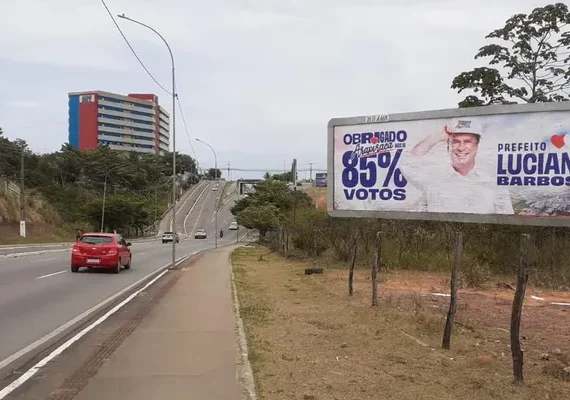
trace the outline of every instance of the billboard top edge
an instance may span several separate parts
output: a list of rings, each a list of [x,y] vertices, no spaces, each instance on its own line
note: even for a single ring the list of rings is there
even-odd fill
[[[368,115],[360,116],[331,118],[328,123],[328,128],[331,129],[336,126],[353,125],[405,121],[427,119],[450,118],[468,116],[477,116],[524,113],[563,111],[570,111],[570,101],[558,102],[535,103],[506,105],[499,105],[475,107],[456,108],[421,111],[403,113]]]

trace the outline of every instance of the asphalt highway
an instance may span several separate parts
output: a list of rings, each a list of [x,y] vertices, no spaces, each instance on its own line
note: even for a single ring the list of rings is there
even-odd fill
[[[26,255],[14,258],[0,258],[0,352],[0,367],[6,359],[62,325],[171,261],[172,244],[164,244],[158,239],[133,242],[131,249],[133,257],[132,268],[117,275],[104,271],[94,271],[83,269],[78,273],[70,273],[70,250]],[[177,226],[181,239],[177,246],[177,258],[196,251],[214,247],[214,236],[216,232],[214,224],[214,214],[216,198],[222,194],[222,190],[212,191],[213,182],[203,182],[190,191],[187,198],[181,199],[180,211],[176,214]],[[245,233],[244,228],[237,231],[227,231],[228,224],[233,218],[228,210],[234,202],[230,200],[218,211],[218,225],[224,228],[224,238],[218,238],[218,245],[224,245],[236,242],[236,237]],[[203,240],[193,239],[193,231],[198,228],[204,228],[208,234],[208,238]],[[52,246],[44,250],[54,250]]]

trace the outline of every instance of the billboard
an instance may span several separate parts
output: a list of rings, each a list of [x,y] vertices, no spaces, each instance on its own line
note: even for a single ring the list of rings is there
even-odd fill
[[[561,102],[442,110],[412,113],[331,119],[328,128],[328,210],[330,216],[345,217],[368,217],[554,226],[570,226],[570,102]]]

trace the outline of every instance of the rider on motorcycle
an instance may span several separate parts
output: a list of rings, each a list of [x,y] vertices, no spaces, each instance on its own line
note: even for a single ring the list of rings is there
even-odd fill
[[[223,229],[220,229],[220,237],[223,237]]]

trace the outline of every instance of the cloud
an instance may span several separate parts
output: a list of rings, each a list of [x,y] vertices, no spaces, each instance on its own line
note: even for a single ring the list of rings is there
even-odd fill
[[[178,90],[191,135],[210,142],[217,150],[220,161],[230,161],[234,167],[280,168],[295,157],[302,163],[313,162],[324,167],[326,159],[326,124],[331,117],[401,112],[454,107],[460,97],[449,88],[452,78],[460,72],[477,65],[472,56],[485,41],[484,37],[514,13],[527,12],[543,3],[535,0],[501,0],[478,2],[451,0],[381,2],[376,0],[220,0],[213,2],[193,0],[165,0],[158,2],[127,0],[106,0],[113,14],[123,13],[153,26],[170,42],[175,56]],[[58,148],[67,138],[67,91],[99,89],[121,93],[136,92],[155,92],[165,107],[170,108],[170,98],[148,78],[127,47],[99,1],[45,0],[11,1],[2,7],[7,16],[0,27],[0,39],[2,71],[1,84],[5,98],[20,104],[17,114],[0,108],[0,124],[13,136],[23,136],[33,148]],[[147,66],[163,85],[170,88],[170,61],[164,45],[152,32],[126,21],[118,22]],[[179,119],[177,139],[177,149],[191,153],[191,147]],[[202,165],[213,165],[213,157],[206,147],[193,144]],[[34,109],[22,107],[36,103],[42,106]],[[42,127],[41,133],[29,126]]]

